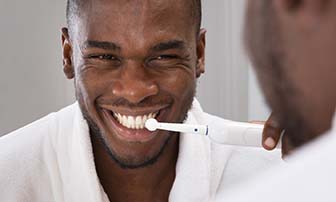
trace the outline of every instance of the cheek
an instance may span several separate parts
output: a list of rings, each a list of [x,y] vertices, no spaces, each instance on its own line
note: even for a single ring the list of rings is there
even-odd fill
[[[107,84],[103,78],[103,75],[102,75],[95,71],[85,71],[78,74],[77,75],[75,79],[76,95],[80,95],[80,99],[87,105],[92,105],[95,101],[96,98],[103,94],[104,90],[105,89],[106,89],[108,84]]]
[[[164,76],[159,79],[160,86],[161,90],[168,92],[172,95],[177,99],[182,99],[186,97],[188,97],[194,93],[196,86],[196,77],[194,73],[195,72],[190,71],[178,70],[180,71],[176,71],[168,73]]]

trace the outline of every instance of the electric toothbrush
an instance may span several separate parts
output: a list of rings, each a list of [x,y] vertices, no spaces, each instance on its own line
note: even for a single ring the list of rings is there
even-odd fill
[[[219,144],[234,145],[240,146],[257,147],[262,147],[262,134],[264,127],[264,125],[239,122],[230,121],[219,123],[216,127],[209,125],[191,125],[187,124],[167,123],[163,123],[159,122],[155,119],[148,119],[145,124],[145,127],[150,131],[163,130],[175,132],[194,134],[206,136],[212,141]],[[277,148],[281,148],[280,142],[277,146]]]

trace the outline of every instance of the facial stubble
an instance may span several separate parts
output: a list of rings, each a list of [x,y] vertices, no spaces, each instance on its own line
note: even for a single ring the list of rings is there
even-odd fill
[[[137,169],[146,167],[155,164],[164,153],[173,136],[178,134],[171,132],[169,132],[166,138],[163,142],[158,151],[154,155],[145,157],[141,162],[137,161],[137,162],[124,158],[117,154],[117,152],[108,144],[106,139],[104,137],[108,134],[103,134],[96,123],[91,117],[83,104],[83,97],[80,92],[76,90],[76,96],[81,110],[84,118],[87,122],[89,127],[91,140],[93,138],[98,140],[111,159],[119,166],[124,169]],[[194,96],[195,96],[196,86],[193,91],[187,98],[187,99],[184,109],[182,109],[180,117],[177,121],[182,122],[187,119],[188,112],[191,108]],[[94,107],[98,110],[98,105]],[[140,142],[135,144],[141,144]]]

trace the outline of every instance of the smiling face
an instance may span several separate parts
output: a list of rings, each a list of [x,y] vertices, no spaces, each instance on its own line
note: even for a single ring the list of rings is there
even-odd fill
[[[65,62],[64,69],[69,78],[74,77],[75,81],[76,95],[82,111],[90,126],[91,134],[96,136],[103,141],[111,156],[115,160],[123,167],[130,168],[138,168],[154,162],[162,153],[170,138],[176,136],[164,131],[149,132],[144,127],[145,121],[150,118],[155,118],[159,121],[166,122],[183,122],[191,106],[196,88],[196,79],[203,72],[204,50],[204,32],[197,36],[197,28],[194,19],[190,17],[190,4],[185,1],[132,1],[101,1],[92,2],[85,6],[71,32],[69,37],[64,29],[63,44]]]

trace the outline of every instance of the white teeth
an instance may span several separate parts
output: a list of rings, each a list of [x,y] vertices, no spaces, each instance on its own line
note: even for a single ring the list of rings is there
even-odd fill
[[[133,129],[143,129],[145,128],[145,124],[147,120],[151,118],[155,118],[156,117],[158,113],[151,113],[147,115],[141,116],[135,116],[137,117],[132,116],[128,116],[122,115],[118,113],[114,113],[114,117],[117,119],[120,124],[128,128]]]
[[[155,118],[156,115],[153,113],[151,113],[148,118],[150,119],[151,118]]]
[[[130,116],[128,116],[127,123],[128,128],[134,129],[134,117]]]
[[[143,121],[142,122],[142,117],[138,116],[137,116],[135,120],[136,128],[136,129],[140,129],[141,127],[141,125]]]
[[[128,121],[127,122],[127,117],[125,115],[121,117],[123,118],[120,120],[122,120],[121,124],[126,125],[127,125]]]

